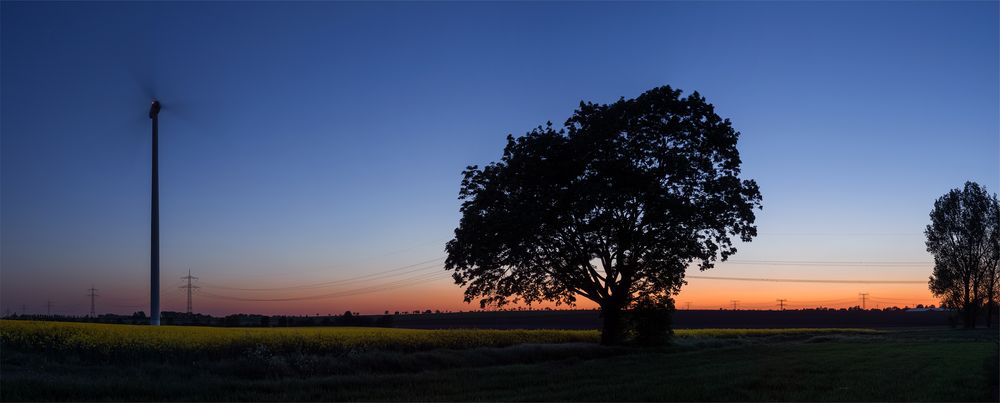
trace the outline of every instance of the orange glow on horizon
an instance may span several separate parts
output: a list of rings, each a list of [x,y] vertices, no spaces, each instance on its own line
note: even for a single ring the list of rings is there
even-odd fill
[[[807,284],[762,282],[749,284],[718,280],[690,280],[679,295],[674,296],[677,309],[732,309],[732,300],[738,300],[737,309],[778,309],[777,299],[785,299],[785,309],[817,308],[846,308],[863,305],[860,293],[867,293],[865,304],[867,308],[881,308],[892,306],[936,305],[940,303],[925,287],[917,284]],[[196,297],[196,311],[216,315],[239,313],[309,315],[341,314],[348,310],[365,314],[377,314],[431,310],[444,312],[475,311],[480,309],[478,302],[467,303],[463,302],[463,289],[447,282],[419,285],[402,289],[349,297],[317,300],[272,302],[268,301],[256,302],[220,300]],[[581,297],[573,307],[551,303],[533,304],[532,309],[593,309],[598,307],[596,303]],[[164,305],[165,310],[184,311],[183,298],[171,298]],[[526,306],[522,304],[504,307],[511,310]]]

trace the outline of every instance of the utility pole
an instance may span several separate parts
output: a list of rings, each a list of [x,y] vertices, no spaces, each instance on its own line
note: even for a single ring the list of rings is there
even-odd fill
[[[869,293],[865,292],[863,293],[859,293],[860,298],[861,296],[862,302],[862,309],[866,309],[866,300]]]
[[[96,317],[95,308],[95,299],[98,295],[96,293],[97,289],[92,286],[92,287],[87,290],[91,292],[87,295],[89,296],[91,300],[90,311],[90,316],[92,317]]]
[[[780,309],[781,311],[785,310],[784,307],[784,303],[788,300],[786,299],[777,299],[777,302],[779,302]]]
[[[739,302],[739,300],[731,300],[732,306],[734,311],[737,310],[737,305]]]
[[[180,288],[187,289],[187,314],[191,315],[193,311],[192,306],[192,290],[200,287],[192,285],[192,280],[197,280],[199,277],[192,277],[189,268],[189,272],[187,276],[181,277],[181,279],[187,280],[187,284],[179,287]]]

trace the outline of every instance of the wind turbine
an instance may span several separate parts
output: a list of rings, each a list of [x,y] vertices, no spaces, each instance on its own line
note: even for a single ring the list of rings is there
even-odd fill
[[[150,267],[150,325],[158,326],[160,322],[159,295],[159,226],[158,161],[158,114],[160,110],[160,103],[153,98],[149,112],[152,125],[151,200]]]

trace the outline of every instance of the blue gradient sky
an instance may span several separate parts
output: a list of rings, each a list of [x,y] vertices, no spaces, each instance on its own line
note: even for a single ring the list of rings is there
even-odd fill
[[[733,259],[926,262],[922,233],[933,199],[970,179],[1000,191],[1000,36],[998,2],[841,2],[681,3],[326,3],[2,3],[0,254],[0,304],[13,310],[41,311],[50,297],[60,313],[86,313],[86,287],[97,286],[103,311],[129,312],[148,302],[149,121],[146,115],[150,94],[161,98],[161,248],[165,309],[183,309],[177,278],[191,269],[207,283],[249,286],[305,284],[359,275],[439,257],[459,217],[457,194],[462,168],[499,159],[506,133],[521,134],[540,123],[565,121],[580,100],[608,102],[664,84],[704,94],[740,131],[745,175],[759,181],[766,206],[759,216],[760,237]],[[374,312],[431,308],[462,309],[459,288],[444,281],[357,297],[294,303],[244,303],[198,298],[205,312]],[[901,287],[794,285],[693,280],[678,300],[713,309],[733,298],[745,300],[852,298],[859,291],[924,301],[930,296],[923,285]],[[727,264],[712,271],[718,276],[925,280],[930,264],[903,267],[811,267]]]

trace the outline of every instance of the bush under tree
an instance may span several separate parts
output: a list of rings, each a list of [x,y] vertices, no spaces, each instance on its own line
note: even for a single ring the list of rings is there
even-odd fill
[[[634,340],[637,344],[645,346],[665,345],[673,334],[671,326],[672,315],[675,308],[673,300],[669,295],[646,295],[636,299],[631,309],[629,322]]]

